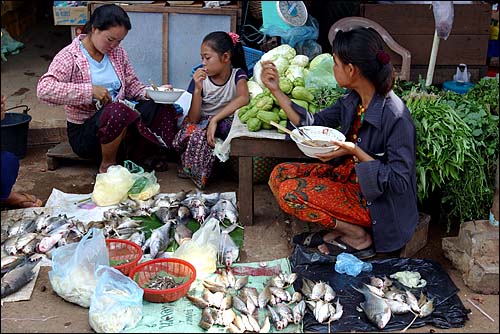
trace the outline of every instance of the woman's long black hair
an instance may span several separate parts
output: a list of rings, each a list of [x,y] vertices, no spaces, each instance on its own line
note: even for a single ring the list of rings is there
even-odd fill
[[[90,18],[86,23],[84,27],[84,33],[89,34],[87,33],[91,32],[92,27],[96,28],[100,30],[106,30],[112,27],[117,26],[121,26],[128,30],[127,31],[131,29],[131,25],[129,17],[125,10],[119,6],[114,4],[106,4],[96,8],[93,12]]]
[[[345,64],[352,64],[359,68],[363,76],[369,80],[374,84],[377,93],[384,95],[388,93],[392,88],[394,84],[394,70],[393,66],[389,60],[380,59],[380,53],[384,54],[383,50],[384,44],[383,40],[377,32],[370,28],[363,28],[359,27],[346,32],[340,31],[337,33],[333,42],[333,53]],[[389,57],[386,53],[384,57]]]
[[[248,75],[248,69],[246,63],[243,47],[241,41],[234,44],[232,39],[228,33],[221,31],[216,31],[210,33],[204,37],[202,43],[207,43],[208,47],[209,46],[220,55],[224,54],[226,52],[230,52],[231,58],[231,63],[234,68],[242,68]]]

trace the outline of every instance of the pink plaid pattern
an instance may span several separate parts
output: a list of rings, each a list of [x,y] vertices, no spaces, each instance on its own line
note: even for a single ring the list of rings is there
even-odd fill
[[[92,102],[92,86],[90,72],[90,67],[88,61],[80,49],[80,42],[86,35],[81,34],[74,39],[72,43],[61,50],[54,58],[49,67],[48,72],[40,78],[37,87],[37,96],[43,102],[53,105],[65,105],[67,120],[73,123],[82,124],[97,111],[95,106]],[[122,47],[118,46],[107,54],[122,84],[120,91],[118,92],[117,99],[140,100],[145,98],[145,85],[141,83],[137,77],[126,53]]]

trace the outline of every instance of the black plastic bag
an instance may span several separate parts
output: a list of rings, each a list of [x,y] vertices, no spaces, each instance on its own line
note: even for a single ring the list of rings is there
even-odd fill
[[[424,318],[417,318],[410,328],[416,328],[429,325],[444,329],[463,327],[471,310],[466,309],[457,294],[459,290],[448,275],[439,264],[432,260],[405,258],[399,258],[369,261],[373,267],[372,272],[362,272],[356,277],[337,273],[334,268],[335,263],[332,259],[317,252],[313,252],[302,246],[296,245],[290,258],[292,270],[300,276],[294,284],[295,291],[301,291],[302,281],[304,277],[314,281],[323,281],[328,283],[336,292],[344,309],[342,317],[337,321],[330,323],[330,332],[363,331],[376,332],[381,330],[369,321],[363,312],[359,312],[356,308],[365,299],[362,294],[354,290],[352,286],[361,287],[362,283],[369,283],[371,276],[381,277],[390,275],[399,271],[416,271],[420,273],[422,278],[427,281],[427,285],[419,289],[409,289],[418,299],[421,291],[430,299],[434,299],[434,313]],[[400,315],[392,315],[391,319],[382,331],[396,331],[404,329],[415,317],[412,313]],[[328,331],[328,325],[318,323],[308,308],[304,320],[303,331],[324,332]]]

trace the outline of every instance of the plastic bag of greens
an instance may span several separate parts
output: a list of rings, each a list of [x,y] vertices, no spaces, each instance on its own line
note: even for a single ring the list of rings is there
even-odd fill
[[[97,284],[94,294],[92,296],[89,311],[89,324],[97,333],[118,333],[131,328],[135,327],[142,317],[143,306],[142,301],[144,292],[133,280],[114,268],[107,266],[99,266],[95,272]]]
[[[132,173],[134,180],[133,184],[128,191],[128,195],[131,199],[136,200],[146,200],[150,198],[159,193],[160,186],[155,175],[154,171],[150,172],[145,172],[143,168],[129,160],[126,160],[124,163],[125,167]]]
[[[323,53],[315,57],[309,64],[309,70],[305,77],[305,88],[319,88],[328,87],[335,88],[337,84],[333,71],[333,56],[327,53]]]

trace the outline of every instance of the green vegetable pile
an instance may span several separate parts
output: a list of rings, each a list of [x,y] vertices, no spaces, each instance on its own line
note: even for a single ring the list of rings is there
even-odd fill
[[[440,91],[433,87],[425,87],[422,80],[418,83],[396,83],[395,93],[402,97],[411,112],[416,126],[417,138],[417,156],[416,158],[418,199],[423,202],[434,190],[440,190],[442,194],[442,210],[447,213],[448,229],[455,220],[459,222],[477,219],[487,219],[493,198],[496,167],[498,156],[499,139],[498,80],[483,78],[466,94],[461,95],[450,91]]]
[[[261,61],[270,60],[276,65],[279,76],[279,85],[281,90],[290,97],[292,101],[313,113],[334,104],[337,99],[344,93],[344,89],[337,87],[333,74],[333,57],[326,53],[319,55],[310,61],[306,55],[296,55],[296,51],[288,45],[284,44],[269,51],[261,57]],[[272,94],[263,84],[260,78],[262,69],[260,61],[254,66],[254,77],[247,82],[250,94],[250,104],[239,109],[238,116],[242,123],[246,124],[249,131],[255,132],[264,129],[270,130],[275,128],[269,124],[272,120],[286,128],[287,117],[285,112],[280,107]]]

